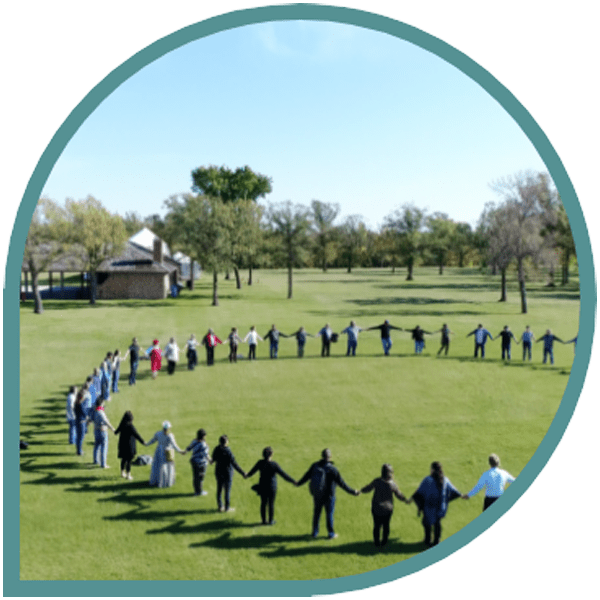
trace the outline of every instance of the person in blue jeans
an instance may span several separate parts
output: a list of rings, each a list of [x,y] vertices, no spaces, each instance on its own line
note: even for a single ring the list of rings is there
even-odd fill
[[[75,442],[77,455],[83,456],[83,442],[87,431],[88,413],[84,403],[84,392],[81,388],[77,393],[74,405],[75,427]]]
[[[529,325],[527,325],[525,330],[522,335],[520,339],[522,343],[523,347],[523,361],[527,359],[531,362],[532,356],[532,343],[535,339],[535,336],[531,330]]]
[[[331,451],[327,448],[322,451],[320,461],[313,463],[306,473],[297,483],[297,488],[310,480],[310,491],[313,497],[314,508],[313,512],[312,537],[317,539],[319,532],[319,524],[321,512],[325,508],[327,530],[329,539],[335,539],[337,535],[334,530],[334,515],[336,486],[340,486],[343,490],[352,495],[358,496],[360,492],[349,487],[342,478],[339,471],[333,464]]]
[[[351,321],[349,326],[343,330],[342,330],[341,334],[347,334],[348,339],[347,344],[347,351],[346,356],[355,356],[357,347],[358,337],[359,332],[364,330],[356,325],[355,321]]]
[[[278,331],[274,323],[269,331],[264,337],[265,340],[269,339],[270,347],[270,359],[278,359],[278,355],[279,337],[290,337]]]
[[[383,324],[376,326],[370,327],[366,329],[367,331],[372,330],[379,329],[381,333],[381,341],[385,357],[388,356],[390,352],[392,346],[392,342],[390,332],[392,329],[400,331],[404,331],[402,328],[391,325],[387,319],[386,319]]]
[[[481,358],[485,358],[485,344],[488,338],[493,341],[493,337],[487,329],[483,328],[483,324],[479,324],[477,328],[465,336],[468,337],[474,334],[475,338],[475,344],[474,357],[477,358],[480,351],[481,354]]]
[[[107,430],[116,431],[109,421],[104,411],[104,400],[100,398],[96,401],[96,406],[91,419],[94,424],[94,443],[93,460],[94,464],[98,464],[103,468],[110,468],[107,464],[108,442],[108,435]]]
[[[139,365],[140,347],[136,337],[134,337],[131,344],[128,349],[123,359],[124,361],[129,355],[130,363],[129,385],[135,385],[136,383],[137,370]]]
[[[565,342],[553,334],[549,328],[544,335],[535,343],[543,341],[544,342],[543,353],[543,364],[547,363],[548,356],[552,365],[554,364],[553,350],[553,346],[554,340],[565,344]]]

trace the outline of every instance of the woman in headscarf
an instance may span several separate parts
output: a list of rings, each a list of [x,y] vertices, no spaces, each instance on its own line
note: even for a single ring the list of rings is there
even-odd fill
[[[446,514],[449,502],[461,496],[461,494],[443,473],[442,465],[436,461],[431,464],[430,475],[423,480],[417,490],[407,502],[409,505],[413,500],[418,506],[418,515],[423,515],[422,523],[424,528],[425,537],[424,542],[427,547],[438,544],[441,536],[441,520]],[[434,539],[432,544],[430,535],[433,527]]]
[[[174,436],[170,431],[171,425],[169,421],[165,421],[162,426],[161,430],[156,432],[152,438],[144,446],[149,446],[156,442],[157,446],[153,459],[149,483],[151,486],[162,487],[170,487],[174,485],[175,481],[175,466],[174,457],[175,451],[184,454],[185,452],[179,448],[175,440]]]

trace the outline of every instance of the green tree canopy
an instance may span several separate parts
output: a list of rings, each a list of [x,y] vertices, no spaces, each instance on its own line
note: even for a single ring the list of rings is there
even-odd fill
[[[32,287],[34,299],[34,313],[43,314],[43,305],[38,282],[40,273],[44,271],[58,258],[64,253],[68,246],[67,240],[67,220],[65,210],[53,201],[47,198],[41,198],[37,204],[33,214],[27,237],[25,241],[24,259],[32,279]]]
[[[97,286],[96,271],[102,262],[119,255],[123,250],[127,238],[127,234],[122,217],[112,214],[103,206],[101,202],[90,195],[86,199],[78,201],[67,199],[65,205],[67,216],[70,224],[68,239],[81,250],[81,258],[86,263],[90,273],[91,285],[90,303],[94,304],[96,300]]]
[[[272,191],[272,179],[254,171],[247,166],[238,168],[234,171],[224,166],[218,167],[214,165],[206,167],[199,167],[192,171],[192,191],[208,196],[218,198],[226,203],[242,200],[250,200],[255,201],[259,198],[263,198]]]
[[[213,293],[212,306],[219,306],[218,287],[218,271],[231,265],[231,245],[229,234],[232,228],[232,209],[217,198],[200,195],[185,194],[179,197],[172,196],[164,202],[168,212],[166,219],[172,226],[176,234],[176,242],[192,260],[200,263],[205,271],[213,273]]]
[[[405,204],[386,217],[384,221],[384,226],[395,234],[396,250],[407,268],[407,281],[413,280],[413,269],[418,256],[422,248],[422,238],[423,234],[422,230],[425,222],[426,215],[425,211],[411,204]]]
[[[266,214],[266,220],[270,231],[277,244],[277,250],[283,254],[288,273],[288,299],[293,298],[293,267],[302,264],[308,247],[310,243],[309,233],[311,226],[310,213],[309,209],[301,205],[295,205],[289,200],[281,203],[270,205]]]

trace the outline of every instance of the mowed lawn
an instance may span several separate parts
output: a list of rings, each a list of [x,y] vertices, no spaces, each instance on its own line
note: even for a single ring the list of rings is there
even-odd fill
[[[555,289],[529,284],[529,315],[521,315],[517,289],[509,287],[509,302],[499,304],[499,280],[472,270],[447,269],[442,277],[433,269],[416,269],[414,282],[405,282],[405,271],[358,270],[354,272],[305,270],[294,273],[294,299],[287,300],[285,271],[256,271],[254,285],[237,291],[233,281],[220,280],[220,307],[211,307],[211,277],[202,277],[194,291],[166,301],[100,301],[93,307],[85,302],[46,302],[44,315],[33,315],[31,302],[21,308],[20,397],[21,437],[31,445],[21,453],[20,518],[20,579],[25,580],[194,580],[283,580],[333,578],[375,570],[424,552],[422,528],[414,507],[396,502],[390,544],[381,552],[372,545],[371,495],[351,496],[338,489],[335,519],[338,539],[327,541],[323,521],[320,540],[310,540],[312,503],[307,484],[299,489],[280,479],[274,527],[259,527],[259,499],[251,489],[258,476],[246,481],[236,473],[232,491],[233,513],[216,512],[214,472],[210,466],[205,483],[209,496],[194,498],[189,457],[176,456],[177,480],[173,488],[156,489],[148,487],[149,467],[134,467],[132,483],[120,478],[116,437],[110,433],[108,470],[91,467],[93,433],[88,433],[82,458],[67,443],[65,400],[68,386],[82,383],[109,350],[126,350],[134,334],[145,348],[157,337],[163,347],[173,335],[181,348],[192,332],[200,338],[210,326],[224,340],[233,325],[243,338],[252,324],[262,337],[274,322],[283,333],[295,332],[301,324],[313,335],[328,321],[339,332],[354,319],[361,328],[377,325],[387,318],[396,326],[434,331],[446,322],[454,333],[448,357],[437,358],[440,335],[428,336],[424,355],[415,356],[409,333],[393,331],[392,356],[383,357],[378,331],[361,332],[356,357],[345,358],[346,335],[333,345],[331,358],[320,358],[320,340],[309,338],[304,359],[296,358],[296,340],[282,339],[279,360],[269,360],[267,342],[259,343],[256,362],[228,363],[226,346],[217,348],[215,366],[206,367],[203,348],[199,349],[200,367],[189,373],[183,356],[175,375],[149,378],[149,361],[141,361],[137,386],[127,386],[128,363],[122,367],[120,389],[105,409],[115,428],[125,410],[132,410],[139,433],[148,440],[167,418],[180,447],[187,446],[200,426],[206,428],[211,451],[221,434],[228,434],[237,461],[248,472],[268,444],[274,447],[274,459],[297,480],[327,446],[348,485],[361,488],[379,475],[382,463],[392,463],[401,490],[412,495],[434,460],[440,460],[456,488],[467,493],[487,466],[488,453],[498,452],[506,469],[518,476],[541,442],[561,402],[573,359],[573,345],[555,344],[555,366],[542,365],[542,344],[535,344],[533,363],[522,363],[520,346],[513,345],[512,363],[500,361],[500,341],[488,342],[485,361],[473,360],[473,339],[465,336],[481,322],[495,336],[507,324],[518,338],[528,324],[539,338],[548,327],[565,341],[577,335],[580,296],[575,286]],[[444,540],[481,514],[482,493],[472,501],[453,501],[443,522]],[[153,454],[154,448],[137,448],[140,453]]]

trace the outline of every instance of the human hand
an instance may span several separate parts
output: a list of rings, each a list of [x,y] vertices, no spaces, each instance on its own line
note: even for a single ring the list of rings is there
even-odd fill
[[[468,500],[471,498],[466,494],[465,494],[460,497],[464,500]]]

